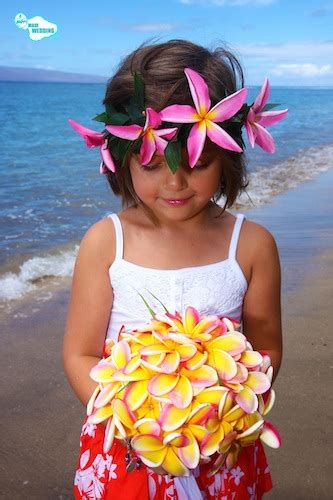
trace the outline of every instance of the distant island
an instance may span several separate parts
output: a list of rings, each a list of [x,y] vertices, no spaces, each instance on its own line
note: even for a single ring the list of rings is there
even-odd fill
[[[23,82],[51,82],[74,83],[104,83],[107,81],[107,77],[100,76],[66,72],[43,69],[29,68],[20,67],[0,66],[0,81]]]

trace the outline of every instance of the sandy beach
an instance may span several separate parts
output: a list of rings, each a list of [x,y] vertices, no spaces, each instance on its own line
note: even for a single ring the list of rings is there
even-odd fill
[[[333,436],[331,421],[333,402],[331,386],[333,368],[332,355],[332,340],[331,335],[333,315],[333,249],[314,259],[314,264],[319,271],[306,276],[299,290],[293,293],[286,293],[283,297],[284,359],[275,386],[277,397],[276,405],[268,416],[271,421],[277,424],[283,439],[282,447],[278,450],[266,449],[273,476],[275,487],[267,497],[272,499],[328,499],[333,497],[333,485],[331,471],[333,460],[333,452],[332,448]]]
[[[275,384],[277,399],[269,418],[280,430],[284,442],[279,450],[266,449],[273,477],[274,488],[267,498],[274,499],[333,499],[333,486],[329,465],[333,463],[332,443],[333,439],[329,418],[333,411],[331,384],[333,367],[331,331],[333,319],[333,208],[332,204],[333,170],[320,175],[316,180],[304,184],[274,199],[271,204],[246,212],[247,217],[266,226],[276,236],[281,258],[283,281],[282,305],[283,311],[284,357],[279,376]],[[61,351],[70,283],[68,278],[50,300],[40,304],[34,313],[31,298],[20,304],[10,316],[2,318],[1,351],[1,374],[0,385],[2,397],[1,425],[2,448],[0,478],[0,497],[7,500],[34,499],[70,499],[74,470],[78,451],[80,427],[85,411],[70,389],[62,369]],[[303,199],[309,200],[307,209]]]

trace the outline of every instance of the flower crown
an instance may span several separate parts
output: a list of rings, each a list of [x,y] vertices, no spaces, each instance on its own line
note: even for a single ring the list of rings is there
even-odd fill
[[[266,128],[282,120],[288,114],[288,109],[271,111],[278,104],[267,104],[270,88],[267,77],[253,105],[244,104],[247,94],[247,89],[243,88],[227,96],[212,107],[208,86],[202,76],[191,68],[184,70],[195,106],[173,104],[157,112],[144,104],[145,96],[144,83],[138,74],[134,73],[134,95],[127,106],[117,109],[111,104],[106,104],[106,111],[96,116],[94,120],[105,123],[105,128],[102,133],[91,130],[70,119],[68,120],[71,125],[85,140],[88,147],[100,146],[102,159],[99,173],[116,172],[116,163],[125,166],[129,153],[139,153],[142,165],[148,165],[156,151],[165,157],[167,163],[172,172],[176,171],[181,162],[181,147],[187,147],[190,168],[195,166],[202,152],[207,137],[223,149],[242,153],[245,146],[242,136],[242,127],[245,125],[249,142],[252,147],[256,144],[269,153],[273,153],[275,149],[274,140]]]

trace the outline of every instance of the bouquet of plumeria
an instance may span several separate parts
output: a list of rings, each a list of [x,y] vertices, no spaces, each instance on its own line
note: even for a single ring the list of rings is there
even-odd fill
[[[91,371],[90,376],[98,384],[88,404],[88,422],[95,424],[107,421],[104,445],[105,453],[110,449],[115,438],[124,441],[128,448],[127,459],[128,470],[134,469],[133,451],[147,467],[162,467],[165,472],[175,476],[185,476],[201,462],[212,462],[211,474],[215,473],[224,463],[230,469],[236,462],[241,448],[252,443],[259,438],[274,449],[280,446],[279,432],[263,418],[273,406],[275,395],[271,385],[273,368],[268,355],[255,351],[242,333],[235,329],[240,325],[229,318],[214,316],[201,316],[194,307],[187,307],[184,312],[157,314],[151,311],[153,318],[146,327],[130,331],[121,328],[118,341],[107,340],[105,346],[105,356]]]

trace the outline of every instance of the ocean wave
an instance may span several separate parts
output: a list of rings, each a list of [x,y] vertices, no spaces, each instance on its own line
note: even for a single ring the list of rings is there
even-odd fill
[[[333,167],[333,144],[320,147],[312,147],[289,157],[284,161],[269,167],[261,167],[249,173],[249,185],[246,191],[237,200],[233,208],[237,210],[246,210],[269,202],[277,195],[313,178],[320,173],[328,170]],[[30,258],[21,265],[18,272],[8,272],[0,276],[0,300],[4,303],[22,298],[30,292],[38,290],[50,278],[56,278],[71,277],[79,246],[74,244],[65,250],[54,249],[52,254]],[[43,299],[47,300],[52,297],[52,293],[46,294],[43,286]]]
[[[56,253],[51,255],[42,256],[36,256],[25,261],[20,267],[18,273],[8,272],[0,277],[0,300],[6,301],[23,298],[29,292],[37,290],[40,284],[49,278],[58,278],[71,276],[73,271],[75,260],[79,247],[77,244],[73,249]]]
[[[333,144],[317,147],[313,147],[300,151],[295,155],[289,157],[283,161],[268,167],[261,167],[249,173],[249,184],[247,189],[237,199],[235,209],[249,209],[270,202],[274,196],[287,191],[306,181],[310,180],[320,173],[328,170],[333,167]]]

